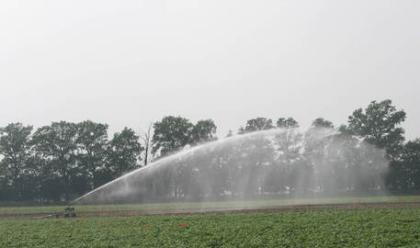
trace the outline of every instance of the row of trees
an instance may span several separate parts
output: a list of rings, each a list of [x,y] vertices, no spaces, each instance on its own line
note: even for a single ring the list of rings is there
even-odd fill
[[[383,101],[373,101],[365,108],[356,109],[348,118],[347,123],[337,127],[330,121],[320,118],[315,119],[312,124],[313,127],[336,128],[343,134],[360,137],[369,143],[377,147],[386,151],[386,156],[390,163],[390,168],[386,178],[386,186],[389,191],[400,191],[404,192],[420,190],[420,139],[406,141],[404,129],[400,125],[405,121],[406,117],[405,111],[398,109],[393,105],[391,100],[385,100]],[[154,150],[162,149],[167,153],[181,148],[190,143],[186,142],[188,135],[176,135],[179,134],[187,134],[191,132],[189,126],[184,123],[188,120],[177,117],[171,117],[170,128],[166,127],[161,129],[155,128],[155,132],[154,141],[159,136],[159,142]],[[247,121],[245,125],[238,130],[238,134],[242,134],[262,130],[266,130],[276,128],[294,128],[299,127],[299,123],[293,118],[280,118],[275,122],[269,118],[259,117]],[[156,122],[155,127],[161,126],[161,122]],[[235,135],[231,130],[227,136]],[[168,145],[170,144],[179,144],[178,146]],[[166,135],[161,135],[162,131]],[[177,132],[171,131],[172,130],[177,130]]]
[[[20,123],[12,123],[0,129],[0,201],[67,201],[93,189],[120,176],[125,173],[141,166],[145,166],[154,157],[159,157],[190,144],[196,144],[210,141],[215,139],[216,127],[212,120],[201,120],[194,125],[184,118],[169,116],[154,124],[154,136],[151,135],[151,129],[140,135],[130,128],[125,128],[120,132],[115,133],[111,139],[108,138],[108,125],[89,121],[74,123],[62,121],[54,122],[50,125],[41,127],[36,130],[31,126],[26,126]],[[171,139],[171,135],[176,138]]]
[[[34,131],[32,126],[25,126],[19,123],[12,123],[1,129],[0,146],[0,153],[2,157],[0,165],[0,200],[23,201],[68,200],[75,195],[79,195],[108,181],[137,166],[137,157],[143,149],[138,142],[138,137],[133,130],[126,128],[120,132],[114,134],[111,140],[108,140],[107,125],[88,121],[73,123],[61,121],[63,122],[55,122],[48,126],[41,127]]]
[[[110,139],[108,135],[108,125],[89,121],[79,123],[57,122],[34,130],[33,126],[25,126],[19,123],[12,123],[0,129],[0,201],[66,201],[93,189],[133,169],[147,165],[149,161],[170,154],[186,147],[216,140],[216,124],[211,120],[201,120],[194,124],[184,117],[168,116],[157,122],[145,133],[137,134],[131,128],[125,128],[120,132],[115,133]],[[344,134],[362,137],[368,142],[386,151],[387,157],[390,161],[390,170],[387,176],[386,186],[389,190],[406,192],[420,189],[420,139],[406,142],[401,124],[406,119],[406,113],[392,105],[391,99],[379,102],[373,101],[364,109],[357,109],[349,116],[347,124],[337,128]],[[238,135],[255,131],[276,128],[299,128],[298,122],[292,118],[280,118],[275,122],[268,118],[259,117],[247,121],[245,126],[238,130]],[[318,117],[312,124],[313,127],[321,127],[334,128],[333,122]],[[235,135],[231,131],[228,136]]]

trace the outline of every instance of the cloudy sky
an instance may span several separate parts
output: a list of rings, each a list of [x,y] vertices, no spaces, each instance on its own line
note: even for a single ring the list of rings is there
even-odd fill
[[[249,118],[264,116],[276,119],[281,116],[293,116],[305,127],[316,117],[322,116],[338,124],[344,123],[354,109],[365,106],[372,100],[392,99],[397,106],[407,111],[409,117],[404,125],[410,138],[420,137],[420,0],[316,0],[130,0],[121,1],[93,0],[26,0],[1,0],[0,8],[0,125],[18,121],[38,126],[59,120],[78,121],[87,119],[109,123],[113,132],[127,125],[137,130],[166,115],[182,115],[194,121],[205,118],[214,118],[223,137],[229,129],[235,130]]]

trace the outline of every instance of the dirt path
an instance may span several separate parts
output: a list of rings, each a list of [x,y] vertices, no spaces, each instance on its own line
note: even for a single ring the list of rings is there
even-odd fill
[[[248,208],[242,209],[222,208],[200,209],[190,209],[168,210],[115,210],[93,211],[83,211],[77,212],[77,206],[76,208],[77,218],[106,217],[122,217],[139,216],[162,215],[180,215],[203,214],[214,214],[237,213],[256,213],[260,212],[264,213],[287,212],[317,211],[326,209],[339,210],[351,210],[371,208],[376,209],[387,209],[410,208],[420,208],[420,202],[398,202],[386,203],[383,202],[379,203],[359,203],[337,204],[321,204],[299,205],[293,205],[262,208]],[[62,218],[62,213],[0,213],[0,219],[35,219],[58,218]]]

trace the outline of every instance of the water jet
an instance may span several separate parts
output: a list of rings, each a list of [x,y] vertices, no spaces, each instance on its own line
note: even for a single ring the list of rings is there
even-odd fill
[[[304,198],[309,200],[327,196],[332,197],[351,195],[384,194],[384,176],[388,168],[388,162],[383,151],[357,137],[343,134],[334,129],[312,128],[305,131],[297,129],[274,129],[243,134],[186,149],[128,173],[94,190],[75,200],[74,204],[96,204],[174,202],[200,202],[204,210],[208,201],[237,202],[237,208],[246,207],[245,201],[278,198],[298,199]]]

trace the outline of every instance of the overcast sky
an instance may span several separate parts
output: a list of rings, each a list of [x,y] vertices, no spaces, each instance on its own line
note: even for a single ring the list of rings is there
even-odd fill
[[[420,137],[420,1],[416,0],[328,0],[253,0],[141,0],[108,1],[104,0],[26,0],[0,0],[0,126],[17,121],[38,126],[59,120],[78,121],[87,119],[109,123],[112,131],[128,126],[137,130],[166,115],[182,115],[194,121],[205,118],[213,118],[220,129],[219,135],[224,136],[229,129],[237,130],[248,119],[258,116],[264,116],[276,119],[283,116],[292,116],[306,128],[314,118],[322,116],[338,125],[345,122],[354,109],[365,106],[372,100],[392,99],[397,107],[406,110],[408,118],[404,125],[409,138]]]

